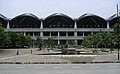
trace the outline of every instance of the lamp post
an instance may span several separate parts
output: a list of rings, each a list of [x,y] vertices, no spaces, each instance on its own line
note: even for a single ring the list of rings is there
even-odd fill
[[[120,60],[119,57],[120,56],[119,53],[120,44],[119,41],[117,45],[116,43],[116,47],[118,50],[118,60]],[[117,38],[120,39],[120,37]]]
[[[118,60],[120,60],[119,57],[120,56],[119,53],[120,43],[119,41],[117,45],[118,51]],[[120,36],[119,35],[118,40],[120,40]]]
[[[118,45],[118,61],[119,59],[119,49],[120,45]]]
[[[2,22],[0,22],[0,27],[2,27]],[[2,39],[0,36],[0,44]],[[1,47],[1,43],[0,45]]]
[[[118,51],[118,61],[119,59],[119,53],[120,43],[119,41],[117,45]],[[119,15],[119,10],[118,5],[117,3],[117,19]],[[120,36],[118,36],[118,40],[120,40]],[[117,23],[120,21],[118,18]],[[119,23],[118,25],[120,25]]]

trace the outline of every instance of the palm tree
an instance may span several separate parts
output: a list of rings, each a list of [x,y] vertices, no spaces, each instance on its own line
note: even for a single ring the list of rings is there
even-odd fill
[[[43,44],[43,40],[41,38],[37,38],[36,43],[39,47],[38,51],[39,50],[42,50]]]
[[[27,42],[25,42],[28,47],[30,47],[32,44],[32,39],[30,35],[26,36],[25,37],[25,41]]]
[[[53,37],[49,37],[47,41],[47,45],[50,49],[51,50],[53,48],[54,44],[54,38]]]
[[[108,40],[107,40],[109,37],[109,33],[108,33],[101,31],[93,35],[88,36],[83,39],[83,43],[82,44],[87,47],[92,47],[92,44],[94,48],[98,48],[99,46],[103,46],[107,47],[108,45]],[[95,51],[97,51],[96,49]]]
[[[115,37],[113,33],[111,33],[109,39],[108,40],[108,44],[110,48],[111,54],[113,50],[113,49],[115,46]]]
[[[2,28],[2,23],[0,21],[0,46],[4,46],[5,34],[3,27]]]
[[[115,24],[114,29],[114,34],[115,40],[115,44],[118,49],[118,61],[119,59],[119,54],[120,42],[120,22],[119,20],[117,24]]]
[[[96,45],[98,46],[96,47],[101,46],[105,46],[106,48],[106,43],[108,36],[107,32],[101,31],[96,34],[97,36],[98,34],[97,38],[98,36],[98,41]]]
[[[90,36],[84,37],[82,44],[82,46],[86,47],[90,47],[93,42],[92,39],[92,35]]]
[[[75,42],[74,40],[69,40],[67,41],[68,47],[74,47],[76,43]]]

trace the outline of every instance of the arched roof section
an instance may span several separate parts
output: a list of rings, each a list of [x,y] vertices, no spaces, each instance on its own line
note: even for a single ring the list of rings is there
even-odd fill
[[[43,20],[43,27],[46,28],[74,28],[74,20],[68,16],[64,14],[60,13],[56,13],[54,14],[53,14],[47,17]]]
[[[41,22],[38,17],[30,13],[26,13],[21,15],[20,15],[10,20],[10,28],[40,28],[40,24]]]
[[[103,18],[99,16],[93,14],[87,13],[83,15],[78,18],[76,22],[77,24],[77,28],[107,28],[107,21]]]
[[[7,28],[7,21],[8,21],[7,17],[3,16],[5,15],[0,14],[0,22],[2,23],[2,27],[5,28]]]
[[[110,28],[113,28],[116,23],[120,22],[120,16],[116,17],[118,16],[115,14],[114,15],[108,18]]]

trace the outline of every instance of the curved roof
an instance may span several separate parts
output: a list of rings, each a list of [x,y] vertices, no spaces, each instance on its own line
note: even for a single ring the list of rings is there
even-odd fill
[[[44,21],[51,20],[52,18],[63,17],[67,19],[67,20],[74,21],[72,18],[62,13],[55,13],[45,18]],[[65,19],[65,21],[66,21],[66,20]]]
[[[12,20],[16,18],[22,17],[26,17],[26,16],[34,18],[38,20],[39,20],[39,18],[33,14],[29,13],[26,13],[19,15],[15,17],[12,19],[10,20]]]
[[[0,15],[0,22],[2,22],[2,26],[3,28],[7,28],[7,24],[8,20],[7,17],[6,17],[1,14]]]
[[[103,18],[99,16],[89,13],[87,13],[81,16],[75,21],[77,21],[76,24],[77,22],[77,27],[82,28],[106,28],[107,26],[107,21]]]
[[[120,18],[120,16],[116,17],[118,16],[115,14],[113,15],[106,20],[111,21],[114,19]]]
[[[55,13],[51,15],[47,17],[43,20],[43,24],[45,24],[42,26],[47,27],[49,27],[52,23],[54,27],[55,26],[57,27],[55,28],[59,28],[60,25],[62,29],[62,25],[63,26],[65,27],[63,28],[71,26],[72,28],[74,24],[74,20],[70,17],[64,14],[60,13]],[[58,26],[56,26],[56,25],[57,25]]]
[[[116,23],[118,23],[118,21],[120,18],[120,16],[116,17],[118,16],[116,14],[112,15],[112,16],[108,18],[110,28],[113,28]]]
[[[36,16],[30,13],[24,13],[26,14],[22,14],[18,16],[17,16],[10,20],[10,27],[13,28],[11,27],[16,27],[23,28],[21,27],[28,28],[36,28],[40,26],[40,22],[41,22],[39,18]],[[29,25],[29,26],[28,27],[28,25]]]
[[[69,19],[74,20],[72,18],[62,13],[55,13],[45,18],[45,20],[53,17],[59,17],[57,16],[65,17]]]
[[[87,14],[84,14],[77,19],[79,20],[86,17],[98,17],[105,20],[105,19],[101,17],[94,14],[89,13],[85,13]]]
[[[3,16],[5,15],[0,14],[0,18],[2,18],[2,19],[7,21],[8,20],[7,17]]]

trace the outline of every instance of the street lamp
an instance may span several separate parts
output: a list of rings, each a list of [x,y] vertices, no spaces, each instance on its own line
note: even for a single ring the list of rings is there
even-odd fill
[[[119,52],[120,44],[119,41],[117,45],[118,51],[118,61],[119,59]],[[117,4],[117,19],[119,15],[119,9]],[[120,36],[118,36],[118,40],[120,40]],[[117,23],[120,21],[118,18]]]
[[[119,53],[120,43],[118,43],[117,45],[116,43],[116,47],[118,50],[118,60],[120,60],[119,57]]]
[[[0,27],[2,27],[2,22],[0,22]],[[0,37],[0,41],[3,39]],[[1,43],[1,42],[0,42]],[[1,46],[1,45],[0,45]]]
[[[120,44],[118,44],[118,60],[120,60],[119,49],[120,48]]]

